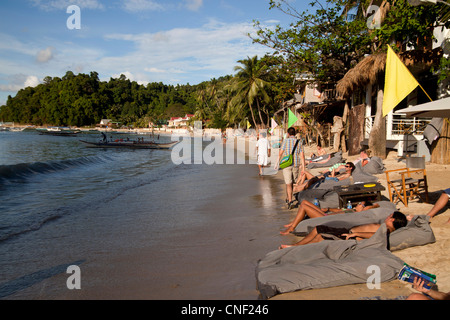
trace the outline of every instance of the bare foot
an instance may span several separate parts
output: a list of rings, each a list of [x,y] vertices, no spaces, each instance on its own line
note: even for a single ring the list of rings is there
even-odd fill
[[[282,245],[278,248],[280,249],[289,248],[287,247],[292,247],[292,245]]]
[[[293,230],[292,228],[288,228],[284,231],[281,231],[280,234],[282,235],[286,235],[290,234]]]

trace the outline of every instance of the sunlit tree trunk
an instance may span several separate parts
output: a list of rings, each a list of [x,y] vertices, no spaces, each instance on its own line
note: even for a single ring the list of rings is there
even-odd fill
[[[382,88],[379,84],[377,95],[377,109],[374,122],[372,129],[370,133],[369,142],[369,147],[372,151],[372,155],[380,157],[382,159],[386,159],[386,122],[385,117],[383,117],[382,105],[383,103],[383,95],[384,93]]]

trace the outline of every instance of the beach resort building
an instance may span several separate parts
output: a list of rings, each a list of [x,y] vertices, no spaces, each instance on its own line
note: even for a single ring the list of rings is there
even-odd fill
[[[347,148],[350,155],[358,153],[361,146],[369,144],[369,139],[374,126],[375,118],[378,106],[378,100],[382,98],[384,83],[380,82],[379,76],[384,74],[387,54],[368,55],[345,75],[337,84],[322,84],[315,82],[311,75],[305,73],[296,76],[297,90],[292,99],[284,103],[282,107],[275,115],[282,115],[283,123],[287,125],[289,108],[299,119],[294,125],[300,129],[305,126],[303,116],[312,117],[308,120],[326,147],[339,148],[339,140],[333,137],[343,133],[341,141],[343,149]],[[438,75],[432,72],[432,66],[436,66],[442,57],[447,57],[450,53],[450,30],[440,27],[435,29],[435,41],[430,41],[429,47],[422,51],[416,51],[403,48],[400,58],[422,87],[414,90],[384,118],[386,126],[386,148],[397,150],[400,157],[409,152],[425,157],[429,162],[431,155],[430,142],[424,140],[424,131],[433,119],[420,117],[412,118],[398,112],[398,110],[425,103],[435,100],[450,96],[449,78],[438,85]],[[346,129],[342,124],[342,120],[347,124]],[[308,135],[307,130],[302,133]]]
[[[183,128],[188,127],[189,125],[189,121],[195,116],[192,114],[186,114],[186,116],[184,117],[173,117],[169,120],[168,127]]]

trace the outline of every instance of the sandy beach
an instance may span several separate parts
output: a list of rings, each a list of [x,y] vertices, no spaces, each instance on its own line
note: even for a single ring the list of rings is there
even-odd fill
[[[392,252],[397,256],[410,265],[431,273],[437,276],[438,290],[445,292],[450,292],[450,224],[445,224],[450,218],[450,205],[445,210],[431,220],[431,226],[436,238],[436,243],[410,248]],[[272,298],[274,300],[348,300],[371,299],[400,299],[414,292],[410,284],[397,280],[381,284],[381,289],[369,290],[365,284],[344,286],[322,289],[308,290],[279,295]],[[450,173],[449,166],[433,164],[428,162],[426,166],[429,192],[430,196],[430,203],[424,203],[419,200],[412,200],[406,208],[401,202],[396,204],[397,209],[407,215],[422,215],[428,213],[440,195],[440,191],[449,187]],[[391,151],[383,162],[386,169],[393,169],[405,167],[405,163],[398,160],[397,152]],[[385,200],[389,200],[385,173],[376,175],[380,181],[387,189],[381,194]],[[283,242],[287,244],[302,239],[289,234]],[[342,158],[352,161],[358,159],[359,155],[353,156],[344,153]],[[277,177],[280,181],[280,188],[284,188],[282,175],[278,173]],[[295,215],[297,210],[293,208],[290,212],[291,220]],[[282,226],[274,227],[274,232],[281,231]],[[312,150],[305,149],[305,153],[309,154]]]
[[[151,183],[144,182],[121,192],[101,205],[77,210],[70,216],[58,220],[39,229],[7,242],[3,245],[4,268],[10,271],[10,278],[3,279],[0,291],[7,300],[84,300],[107,299],[178,300],[256,300],[259,294],[256,288],[255,270],[259,260],[282,244],[289,244],[299,240],[294,235],[280,236],[280,230],[295,216],[297,209],[287,210],[285,203],[285,188],[281,171],[275,175],[259,177],[257,165],[182,166],[175,169],[179,174]],[[450,224],[445,224],[450,217],[448,209],[430,221],[437,240],[436,243],[394,252],[400,258],[411,265],[437,275],[439,290],[450,291],[450,249]],[[365,284],[301,291],[275,296],[272,300],[326,300],[393,299],[406,296],[413,292],[410,285],[397,280],[382,284],[381,290],[369,290]],[[400,211],[410,215],[427,214],[439,195],[439,191],[448,187],[450,173],[447,166],[427,163],[430,204],[413,201],[407,209],[400,202],[397,206]],[[74,262],[79,263],[82,271],[82,290],[68,290],[66,286],[67,275],[63,267]],[[398,162],[396,153],[392,152],[384,162],[386,169],[403,167],[404,163]],[[379,174],[378,179],[386,186],[385,174]],[[349,162],[359,157],[343,155]],[[382,196],[388,197],[386,190]],[[157,199],[167,199],[163,203]]]

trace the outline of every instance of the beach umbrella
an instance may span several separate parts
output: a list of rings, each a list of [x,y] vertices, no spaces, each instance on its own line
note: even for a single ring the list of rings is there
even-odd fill
[[[412,117],[435,118],[450,118],[450,97],[442,99],[410,107],[396,111],[395,114],[406,114],[407,117]]]

